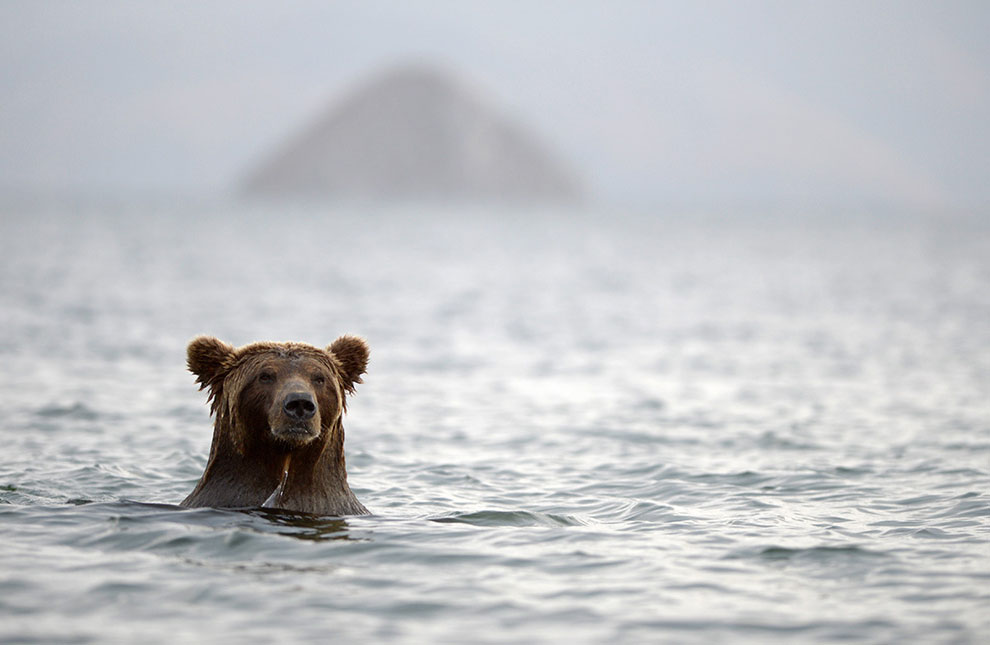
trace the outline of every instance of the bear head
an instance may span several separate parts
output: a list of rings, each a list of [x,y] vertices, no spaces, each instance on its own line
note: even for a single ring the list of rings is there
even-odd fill
[[[367,365],[370,350],[364,340],[353,336],[342,336],[324,349],[302,343],[256,343],[236,348],[213,337],[202,336],[195,339],[187,346],[188,368],[196,377],[201,389],[208,389],[217,432],[214,440],[226,439],[240,453],[263,451],[289,452],[319,442],[326,442],[346,409],[346,396],[352,393]]]

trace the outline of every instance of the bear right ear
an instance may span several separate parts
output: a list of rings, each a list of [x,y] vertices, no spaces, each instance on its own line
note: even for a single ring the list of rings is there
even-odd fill
[[[214,337],[200,336],[189,343],[187,350],[187,364],[189,371],[196,375],[201,390],[207,387],[213,389],[223,379],[228,366],[228,362],[233,356],[236,349]]]
[[[336,339],[331,345],[327,347],[327,351],[335,357],[341,370],[341,384],[347,393],[353,394],[355,390],[355,384],[362,383],[360,376],[365,373],[369,357],[369,349],[367,343],[361,338],[349,335],[345,335]]]

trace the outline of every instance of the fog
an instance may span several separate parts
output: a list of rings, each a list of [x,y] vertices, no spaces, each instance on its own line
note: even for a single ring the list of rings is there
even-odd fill
[[[625,205],[704,204],[866,205],[932,210],[981,208],[990,202],[990,134],[986,117],[990,112],[990,5],[982,2],[654,3],[540,2],[536,3],[228,2],[131,3],[127,2],[44,3],[9,1],[0,6],[0,192],[6,195],[67,194],[135,194],[228,195],[258,162],[383,69],[411,62],[442,66],[464,80],[485,103],[525,125],[581,175],[589,195],[596,203]]]

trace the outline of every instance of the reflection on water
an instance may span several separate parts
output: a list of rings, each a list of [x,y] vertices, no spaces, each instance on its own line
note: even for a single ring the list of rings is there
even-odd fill
[[[262,518],[275,525],[279,534],[314,541],[359,539],[348,536],[348,521],[343,518],[327,517],[297,512],[293,512],[275,509],[259,508],[247,512]]]

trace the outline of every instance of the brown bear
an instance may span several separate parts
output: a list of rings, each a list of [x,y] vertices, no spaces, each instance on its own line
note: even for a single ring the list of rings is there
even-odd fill
[[[188,368],[197,378],[201,390],[208,388],[212,414],[216,418],[208,464],[197,486],[181,505],[189,507],[265,507],[327,515],[352,515],[369,513],[348,487],[345,467],[343,415],[346,410],[346,394],[352,394],[367,366],[369,351],[364,339],[343,335],[324,350],[307,344],[261,342],[235,348],[214,337],[196,337],[188,346]]]

